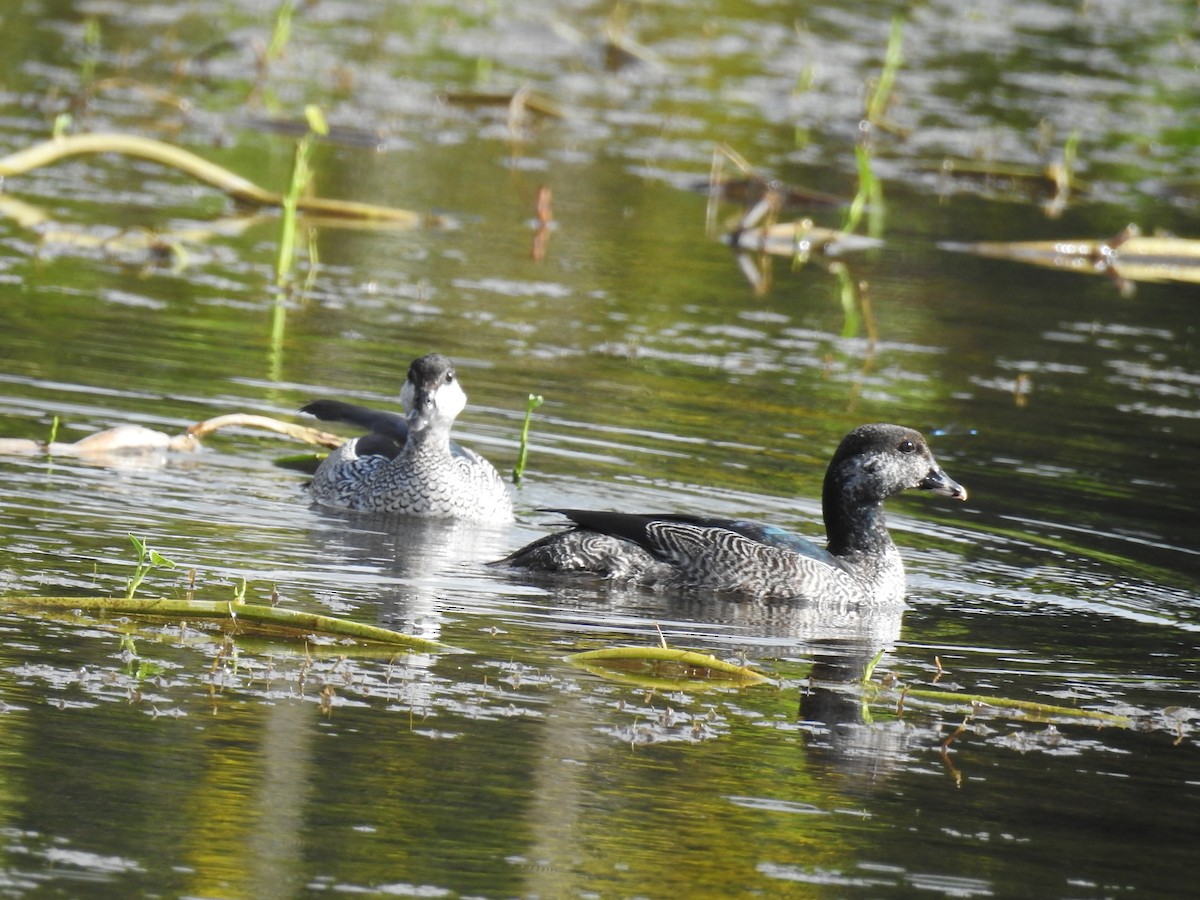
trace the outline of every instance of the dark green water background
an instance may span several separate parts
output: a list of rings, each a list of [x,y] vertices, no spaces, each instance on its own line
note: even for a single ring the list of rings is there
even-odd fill
[[[309,508],[302,476],[273,464],[298,446],[248,429],[222,433],[159,466],[117,467],[41,457],[0,457],[0,591],[6,594],[120,594],[131,566],[130,531],[182,564],[207,600],[228,597],[244,577],[249,597],[418,632],[475,652],[413,659],[306,657],[300,644],[238,638],[235,654],[210,635],[140,630],[131,646],[111,624],[0,613],[0,897],[312,897],[316,895],[534,897],[1177,897],[1194,890],[1200,815],[1198,719],[1200,376],[1195,285],[1142,282],[1130,296],[1113,279],[946,252],[937,242],[1109,237],[1129,223],[1200,238],[1200,43],[1194,2],[675,3],[628,6],[628,31],[650,58],[613,71],[602,46],[612,7],[563,0],[523,3],[309,3],[296,11],[285,54],[259,70],[277,8],[271,3],[42,2],[0,4],[0,153],[46,139],[57,113],[72,111],[75,130],[125,131],[175,142],[276,190],[287,181],[295,138],[262,123],[302,120],[305,103],[371,140],[321,142],[313,155],[319,194],[443,213],[454,227],[406,232],[320,228],[315,282],[288,305],[282,339],[272,339],[276,215],[186,245],[187,264],[173,271],[120,248],[126,230],[183,231],[236,212],[223,196],[163,167],[116,157],[81,158],[4,181],[4,191],[50,215],[38,231],[0,220],[0,437],[46,438],[56,415],[65,441],[123,422],[172,432],[227,411],[286,417],[318,395],[392,407],[408,361],[432,349],[453,356],[471,400],[457,436],[511,471],[527,394],[542,393],[516,526],[492,531],[349,520]],[[902,618],[521,581],[480,565],[547,530],[546,504],[748,515],[819,535],[823,466],[842,434],[864,421],[896,421],[926,430],[944,467],[972,493],[964,507],[922,495],[896,500],[890,518],[909,567],[910,603]],[[845,257],[846,273],[775,259],[769,289],[755,293],[728,249],[705,231],[704,182],[721,141],[773,176],[849,198],[868,82],[879,74],[893,14],[904,14],[904,60],[888,117],[909,133],[868,135],[884,194],[879,248]],[[1137,715],[1142,729],[976,717],[942,752],[966,711],[917,703],[862,705],[854,692],[810,687],[809,678],[851,678],[881,648],[880,673],[945,688]],[[635,687],[564,663],[573,650],[658,640],[756,662],[779,687],[686,692]],[[1037,167],[1060,156],[1073,131],[1086,190],[1052,218],[1038,189],[944,174],[946,156]],[[509,122],[505,109],[463,109],[445,94],[527,88],[554,100],[566,115]],[[543,260],[532,259],[535,195],[549,186],[555,222]],[[141,592],[183,594],[183,571],[153,573]],[[88,248],[54,237],[62,229],[102,241]],[[818,223],[837,227],[842,209],[812,209]],[[843,283],[857,287],[851,316],[841,301]]]

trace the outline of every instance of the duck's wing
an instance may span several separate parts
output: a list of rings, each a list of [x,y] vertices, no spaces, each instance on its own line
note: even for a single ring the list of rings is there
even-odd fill
[[[795,534],[779,526],[741,520],[710,520],[718,523],[715,527],[725,527],[754,541],[770,546],[789,550],[821,562],[835,564],[835,558],[822,546],[809,539]]]
[[[757,544],[788,550],[820,562],[837,565],[836,559],[826,550],[812,541],[779,527],[751,521],[672,514],[642,514],[566,509],[549,509],[544,511],[562,514],[581,529],[621,538],[636,544],[661,559],[674,556],[680,548],[674,545],[676,536],[689,542],[694,538],[698,529],[710,529],[735,533]]]
[[[317,400],[304,405],[300,411],[314,416],[323,421],[337,421],[362,427],[373,433],[390,439],[401,447],[406,441],[408,434],[408,425],[404,416],[398,413],[375,410],[335,400]]]
[[[382,456],[389,460],[395,459],[401,452],[404,444],[398,442],[392,437],[375,432],[371,432],[367,434],[354,439],[354,451],[359,457],[374,456]]]

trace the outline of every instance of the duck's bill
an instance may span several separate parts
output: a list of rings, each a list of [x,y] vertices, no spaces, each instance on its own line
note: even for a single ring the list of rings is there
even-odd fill
[[[966,489],[948,476],[941,469],[933,469],[919,485],[920,489],[929,490],[941,495],[965,501],[968,495]]]
[[[432,392],[424,389],[419,389],[414,392],[411,409],[407,415],[407,424],[409,429],[414,432],[419,432],[428,426],[437,406]]]

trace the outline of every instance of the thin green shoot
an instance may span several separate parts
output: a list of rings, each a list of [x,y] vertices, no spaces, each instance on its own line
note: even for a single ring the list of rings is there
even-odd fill
[[[829,271],[837,277],[837,289],[840,303],[843,309],[844,321],[842,332],[842,338],[851,338],[856,336],[861,329],[862,319],[859,312],[856,287],[853,279],[846,265],[839,261],[835,261],[829,265]]]
[[[129,600],[133,599],[142,582],[150,571],[155,568],[176,568],[177,564],[146,545],[145,541],[129,533],[128,537],[138,555],[134,573],[127,581],[125,599]]]
[[[328,124],[318,107],[309,104],[304,111],[309,130],[302,139],[297,142],[294,153],[292,173],[289,188],[282,198],[281,228],[276,269],[276,285],[283,288],[289,278],[294,261],[297,225],[297,208],[300,197],[307,187],[311,179],[309,160],[314,137],[328,135]]]
[[[311,146],[310,135],[307,135],[297,143],[294,151],[292,175],[288,191],[284,194],[281,209],[281,225],[276,272],[276,285],[282,288],[288,281],[294,261],[297,223],[297,205],[299,198],[310,178],[308,156]]]
[[[307,250],[308,266],[303,287],[300,293],[307,294],[311,290],[315,282],[319,263],[319,255],[316,228],[308,228],[307,233]]]
[[[868,101],[866,113],[867,121],[878,125],[883,122],[885,112],[890,101],[898,70],[903,62],[902,45],[904,18],[898,14],[892,18],[890,35],[886,51],[883,69]]]
[[[154,677],[161,675],[165,670],[161,664],[139,657],[136,670],[133,674],[136,681],[140,683]]]
[[[164,670],[162,665],[141,657],[138,652],[135,640],[132,634],[125,633],[121,635],[120,644],[121,655],[126,665],[126,674],[132,676],[139,684],[147,679],[161,674]]]
[[[125,633],[120,636],[119,649],[120,655],[126,666],[126,674],[133,674],[135,664],[139,659],[135,640],[132,634]]]
[[[271,381],[278,382],[283,378],[284,338],[286,327],[287,301],[287,292],[283,290],[278,290],[272,303],[268,352],[268,376]]]
[[[1073,180],[1073,176],[1077,165],[1078,157],[1078,147],[1081,136],[1079,129],[1074,129],[1068,137],[1065,143],[1063,151],[1063,167],[1069,179]]]
[[[884,205],[882,183],[874,174],[869,150],[861,144],[855,148],[859,182],[858,190],[847,211],[842,228],[845,233],[853,233],[859,227],[864,213],[870,212],[869,234],[877,237],[882,234]]]
[[[60,426],[60,418],[56,414],[52,419],[49,435],[47,441],[47,446],[56,442]]]
[[[265,56],[266,62],[272,62],[281,58],[290,40],[292,21],[295,5],[293,0],[284,0],[277,9],[270,41]]]
[[[311,179],[309,160],[314,137],[328,135],[328,125],[320,109],[313,104],[305,107],[305,115],[309,130],[295,146],[292,174],[288,190],[281,200],[281,223],[276,273],[276,286],[281,289],[277,294],[272,310],[269,357],[270,373],[273,380],[278,380],[282,376],[283,344],[286,321],[286,305],[288,292],[281,290],[288,285],[294,263],[297,233],[297,211],[300,199]],[[317,259],[315,229],[310,229],[307,238],[309,266],[303,290],[310,288],[316,276]]]
[[[80,86],[85,89],[90,87],[94,80],[96,65],[100,55],[101,43],[101,33],[99,20],[94,16],[89,16],[84,24],[83,41],[83,52],[80,73]]]
[[[866,665],[860,682],[861,686],[866,686],[871,682],[873,675],[875,669],[885,654],[887,648],[882,648],[876,652]]]
[[[1072,187],[1076,184],[1075,171],[1078,161],[1078,146],[1081,133],[1076,129],[1071,132],[1065,143],[1060,160],[1047,166],[1046,174],[1054,184],[1055,194],[1044,206],[1047,215],[1052,218],[1057,218],[1066,207]]]
[[[530,393],[528,397],[526,410],[521,432],[518,459],[513,474],[513,483],[519,485],[522,481],[527,463],[528,445],[531,420],[533,411],[542,405],[544,401],[544,396]]]

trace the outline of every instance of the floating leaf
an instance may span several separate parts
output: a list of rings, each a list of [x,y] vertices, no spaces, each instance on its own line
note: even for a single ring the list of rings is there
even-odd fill
[[[694,651],[664,647],[638,647],[607,648],[573,654],[567,657],[567,661],[609,674],[609,669],[622,670],[626,680],[645,687],[678,689],[700,681],[707,686],[729,685],[736,686],[770,681],[767,677],[751,669],[721,660],[713,656]]]

